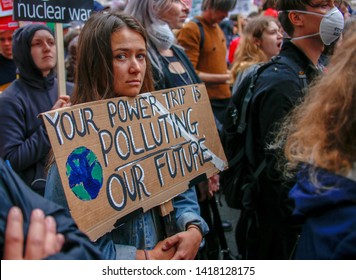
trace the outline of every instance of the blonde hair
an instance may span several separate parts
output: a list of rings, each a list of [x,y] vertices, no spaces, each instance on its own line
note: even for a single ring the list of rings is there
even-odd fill
[[[285,156],[288,161],[286,165],[285,173],[292,171],[296,171],[297,167],[300,163],[308,163],[317,166],[338,174],[345,175],[353,168],[353,164],[356,160],[356,80],[353,75],[356,71],[356,33],[349,32],[346,36],[341,46],[337,48],[327,72],[311,88],[304,101],[293,112],[289,119],[285,122],[281,131],[278,137],[286,139],[284,151]]]

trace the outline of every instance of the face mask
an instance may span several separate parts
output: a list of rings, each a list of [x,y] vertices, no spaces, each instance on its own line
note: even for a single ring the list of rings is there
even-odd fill
[[[314,34],[294,38],[291,40],[296,40],[303,39],[319,35],[324,45],[329,45],[340,37],[344,27],[344,19],[342,14],[335,6],[325,15],[313,12],[308,11],[296,10],[288,10],[285,12],[298,12],[306,14],[310,14],[319,16],[323,17],[320,23],[319,32]]]
[[[173,44],[175,40],[175,37],[173,33],[169,27],[167,23],[156,22],[147,27],[147,32],[151,35],[150,38],[159,50],[166,50],[170,48]]]

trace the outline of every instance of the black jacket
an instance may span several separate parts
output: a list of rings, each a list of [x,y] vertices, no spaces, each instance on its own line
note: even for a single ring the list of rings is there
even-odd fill
[[[19,71],[20,77],[11,84],[3,93],[0,97],[0,128],[1,132],[0,143],[0,156],[5,160],[9,160],[12,167],[32,189],[41,194],[44,193],[45,180],[44,167],[46,163],[46,157],[50,149],[50,143],[42,120],[37,117],[41,113],[50,110],[58,98],[58,84],[53,71],[46,77],[44,77],[33,61],[31,54],[31,43],[34,33],[41,29],[47,30],[51,32],[45,25],[34,24],[29,26],[24,29],[20,29],[15,32],[13,38],[13,57]],[[74,85],[67,83],[67,94],[71,94]]]
[[[279,151],[274,151],[267,149],[268,145],[273,141],[277,131],[280,129],[280,124],[287,115],[302,99],[305,93],[304,85],[297,73],[306,74],[306,85],[310,83],[319,72],[304,53],[289,41],[285,41],[282,48],[280,55],[294,62],[287,65],[283,64],[277,64],[269,67],[261,73],[256,82],[255,89],[255,96],[258,96],[253,104],[252,114],[253,132],[253,145],[256,157],[256,162],[261,162],[266,158],[266,167],[259,177],[258,182],[259,190],[257,205],[259,228],[255,237],[253,254],[249,258],[258,259],[288,259],[296,240],[296,231],[289,226],[288,219],[291,214],[293,205],[288,198],[288,193],[295,181],[286,182],[282,177],[282,173],[277,167],[277,155]]]
[[[23,181],[0,159],[0,251],[1,259],[3,259],[4,247],[4,239],[7,216],[9,211],[12,206],[16,206],[21,209],[24,217],[24,225],[25,239],[26,241],[30,218],[33,209],[39,208],[43,210],[46,216],[49,215],[55,218],[57,226],[57,232],[63,234],[65,238],[65,243],[60,253],[48,257],[47,259],[78,259],[82,260],[87,259],[100,259],[102,258],[101,254],[81,231],[77,227],[70,215],[68,211],[56,204],[40,196],[27,187]]]
[[[10,83],[16,79],[16,66],[13,60],[5,57],[1,54],[0,55],[0,86],[5,84]]]

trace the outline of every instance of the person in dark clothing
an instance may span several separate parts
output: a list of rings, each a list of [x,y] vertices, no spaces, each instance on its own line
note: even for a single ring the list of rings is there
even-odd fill
[[[59,108],[68,104],[69,100],[69,96],[65,95],[59,97],[58,88],[58,83],[55,77],[54,68],[56,64],[56,48],[52,31],[47,26],[40,24],[31,24],[18,29],[13,36],[13,57],[19,72],[19,79],[15,80],[0,96],[0,128],[2,135],[0,138],[0,156],[5,160],[9,160],[13,169],[21,176],[28,186],[40,194],[44,195],[45,177],[44,169],[46,162],[46,157],[50,149],[50,143],[42,120],[38,118],[38,115],[43,112]],[[67,93],[71,94],[74,85],[67,83],[66,88]]]
[[[60,251],[64,243],[64,236],[61,234],[57,234],[55,221],[52,216],[45,217],[44,212],[40,209],[34,209],[31,214],[27,238],[26,239],[26,246],[25,244],[23,228],[23,215],[21,209],[13,205],[9,210],[7,218],[4,242],[4,250],[3,259],[12,260],[36,260],[45,258]]]
[[[12,36],[14,31],[12,30],[0,30],[0,93],[14,80],[16,79],[16,66],[13,60],[12,53]]]
[[[281,122],[300,101],[304,96],[306,85],[311,83],[320,71],[317,67],[319,57],[323,50],[325,44],[329,44],[338,38],[338,33],[333,31],[344,28],[342,16],[334,6],[333,1],[305,0],[278,0],[277,5],[281,25],[291,38],[283,43],[280,55],[290,63],[277,64],[264,70],[258,78],[255,87],[255,97],[252,109],[253,145],[255,153],[256,167],[265,160],[266,166],[258,178],[255,216],[256,215],[258,221],[253,234],[247,233],[248,230],[241,219],[238,224],[236,234],[239,250],[246,259],[289,259],[291,255],[297,239],[297,231],[289,226],[288,220],[292,209],[292,204],[288,199],[288,193],[293,184],[294,180],[285,180],[277,166],[276,156],[280,150],[268,149],[280,127]],[[322,21],[323,17],[329,17],[328,21]],[[331,33],[323,32],[330,29]],[[243,218],[245,213],[241,213]]]
[[[33,192],[4,161],[0,158],[0,251],[1,259],[66,259],[70,260],[101,259],[101,254],[98,250],[82,232],[77,227],[74,221],[67,210]],[[42,226],[42,230],[47,219],[47,230],[46,235],[38,231]],[[38,240],[41,235],[43,237],[52,238],[52,240]],[[21,247],[27,248],[21,251]],[[43,248],[42,252],[39,247]]]
[[[332,58],[327,73],[311,88],[307,97],[286,121],[279,136],[287,139],[284,151],[288,161],[285,170],[286,175],[293,175],[297,172],[297,183],[290,192],[290,197],[295,201],[295,207],[293,213],[297,221],[302,222],[302,231],[296,250],[295,259],[356,259],[356,143],[355,139],[356,127],[356,83],[353,74],[356,70],[356,35],[353,30],[346,35],[344,40],[338,48]]]
[[[291,191],[290,196],[294,201],[296,206],[293,213],[298,221],[303,223],[300,237],[296,249],[294,259],[300,259],[307,260],[336,259],[341,260],[346,259],[355,260],[356,256],[356,206],[355,202],[356,198],[356,170],[355,165],[346,173],[341,170],[331,171],[308,165],[298,173],[297,177],[298,181]],[[342,171],[343,175],[339,175]]]

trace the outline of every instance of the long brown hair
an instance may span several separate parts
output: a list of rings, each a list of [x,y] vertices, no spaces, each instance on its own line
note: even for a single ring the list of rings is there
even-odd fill
[[[112,98],[116,97],[114,91],[114,82],[113,59],[111,44],[111,37],[113,33],[122,28],[128,28],[140,34],[144,39],[147,47],[147,38],[145,30],[142,26],[136,19],[129,15],[123,14],[116,12],[105,12],[94,13],[85,24],[80,34],[78,45],[77,67],[75,79],[75,86],[71,101],[73,105],[78,104]],[[150,62],[146,56],[146,70],[142,88],[139,93],[154,91],[151,66]],[[47,172],[55,160],[52,149],[48,157]]]
[[[234,61],[231,70],[233,77],[236,77],[238,73],[243,71],[252,65],[262,62],[266,62],[268,59],[266,55],[261,48],[257,46],[256,41],[257,39],[261,39],[264,31],[268,28],[270,22],[275,22],[278,26],[278,22],[274,18],[267,16],[259,16],[251,19],[245,27],[242,36],[239,46],[234,55]]]
[[[84,26],[80,34],[78,45],[77,67],[74,92],[72,98],[72,104],[76,104],[115,97],[114,90],[114,82],[113,59],[111,44],[111,37],[113,33],[122,28],[128,28],[140,34],[145,39],[147,49],[147,38],[145,30],[142,26],[136,19],[129,15],[111,12],[94,13]],[[140,93],[154,90],[153,85],[151,67],[148,59],[146,56],[146,70],[143,85]]]
[[[356,33],[349,32],[342,43],[337,49],[331,61],[328,71],[310,90],[303,103],[295,109],[293,113],[283,126],[283,130],[279,136],[286,135],[285,156],[289,162],[286,170],[295,170],[299,163],[309,163],[314,165],[345,176],[352,169],[356,159],[356,80],[354,77],[356,70]]]

